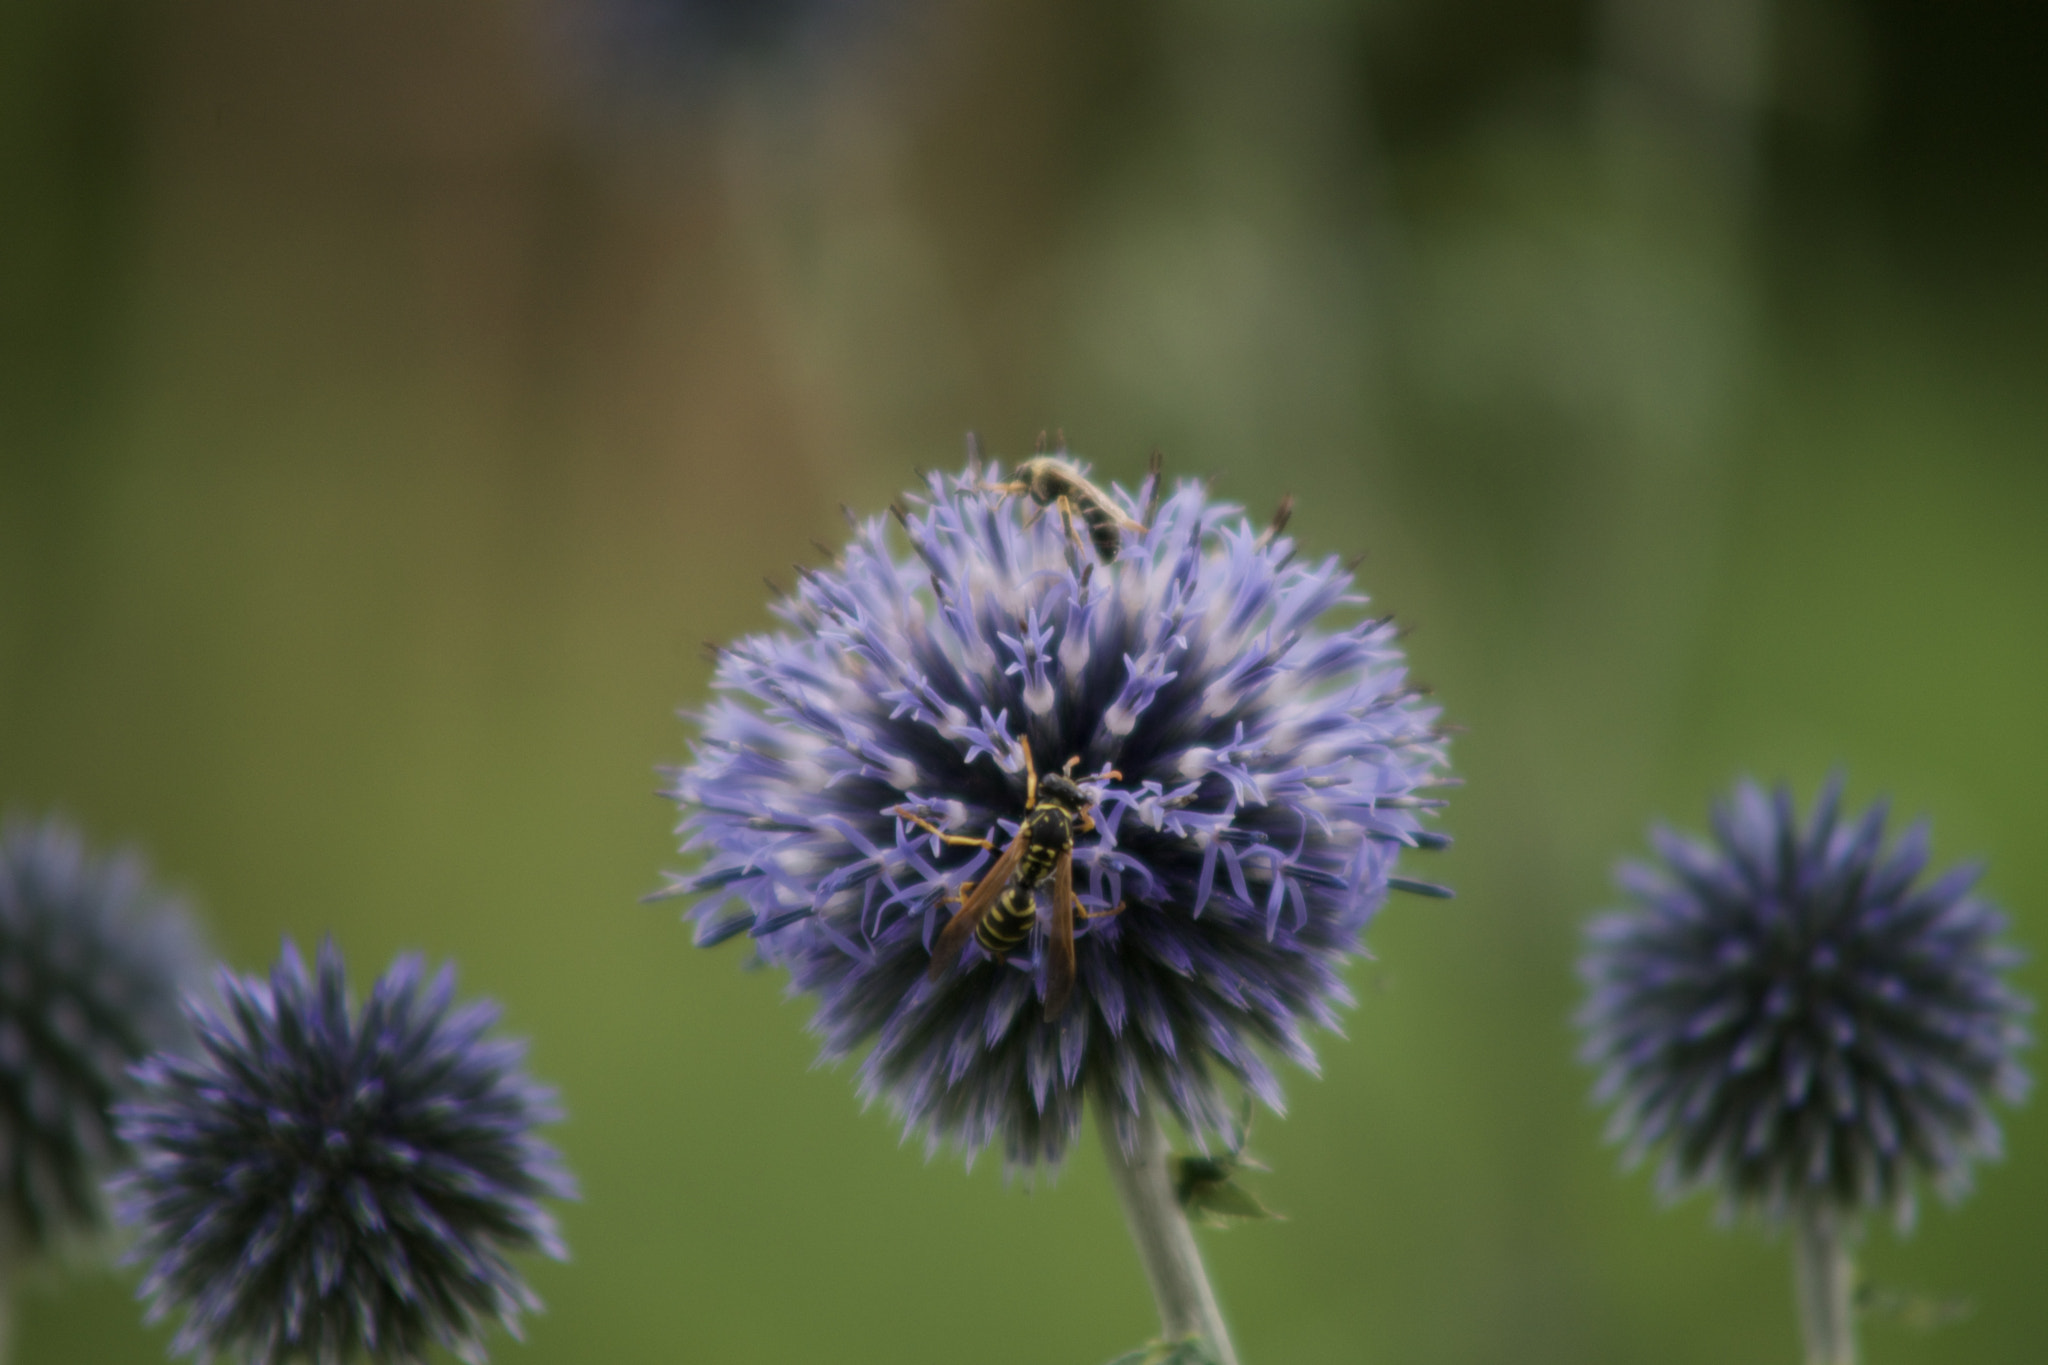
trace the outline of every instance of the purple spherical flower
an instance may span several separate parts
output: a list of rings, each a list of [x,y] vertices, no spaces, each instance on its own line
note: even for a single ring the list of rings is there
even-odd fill
[[[205,954],[183,906],[153,887],[138,856],[95,857],[68,824],[10,819],[0,834],[0,1223],[0,1241],[32,1253],[69,1236],[91,1236],[104,1228],[101,1179],[125,1155],[115,1137],[109,1106],[129,1088],[128,1067],[147,1054],[188,1040],[179,1002],[183,989],[203,977]]]
[[[1980,869],[1965,865],[1922,884],[1929,848],[1924,821],[1886,850],[1882,802],[1852,824],[1839,820],[1840,778],[1828,782],[1803,830],[1785,787],[1769,797],[1747,781],[1713,811],[1714,847],[1659,828],[1654,837],[1659,864],[1624,864],[1619,881],[1634,908],[1593,923],[1582,970],[1591,992],[1581,1015],[1587,1061],[1601,1069],[1599,1096],[1617,1103],[1612,1132],[1636,1155],[1661,1144],[1666,1190],[1718,1185],[1730,1210],[1753,1207],[1772,1219],[1803,1208],[1844,1211],[1889,1206],[1903,1221],[1910,1216],[1915,1176],[1927,1176],[1946,1194],[1960,1193],[1972,1162],[2000,1150],[1990,1102],[2020,1098],[2028,1081],[2016,1058],[2027,1004],[2003,979],[2015,956],[2001,944],[2004,918],[1971,892]]]
[[[1197,1134],[1234,1132],[1226,1077],[1275,1108],[1281,1100],[1268,1053],[1315,1065],[1306,1033],[1350,1001],[1341,973],[1389,888],[1448,894],[1393,875],[1400,850],[1445,842],[1419,826],[1445,769],[1436,711],[1409,687],[1391,623],[1364,617],[1349,573],[1333,560],[1297,563],[1292,543],[1186,483],[1153,508],[1156,476],[1134,501],[1118,491],[1066,513],[996,489],[999,473],[972,460],[962,476],[937,476],[899,512],[900,534],[879,517],[862,523],[836,566],[810,573],[777,609],[788,628],[724,648],[692,763],[674,776],[686,847],[703,861],[670,890],[700,897],[691,912],[703,945],[743,934],[819,1003],[814,1024],[831,1059],[860,1051],[863,1095],[883,1098],[911,1129],[973,1153],[997,1139],[1012,1164],[1057,1163],[1092,1092],[1129,1142],[1146,1094]],[[1057,942],[1056,873],[1040,882],[1031,934],[1000,958],[976,941],[932,978],[934,945],[963,893],[1017,837],[1026,811],[1028,761],[1039,774],[1070,771],[1093,804],[1072,845],[1074,992],[1056,1019],[1042,1008]],[[1098,544],[1087,518],[1124,524]],[[932,829],[991,847],[945,843]]]
[[[467,1361],[482,1361],[481,1335],[492,1317],[516,1332],[518,1314],[537,1303],[508,1256],[531,1249],[559,1259],[565,1254],[543,1197],[573,1197],[573,1183],[534,1127],[557,1117],[552,1092],[526,1078],[521,1043],[486,1037],[499,1012],[488,1001],[454,1009],[452,968],[426,981],[418,958],[400,957],[359,1011],[352,1009],[340,952],[323,944],[313,976],[289,942],[268,978],[221,973],[221,1007],[189,1006],[202,1048],[195,1058],[159,1054],[136,1069],[142,1094],[120,1109],[121,1133],[138,1151],[137,1165],[116,1184],[122,1220],[137,1229],[152,1320],[180,1307],[188,1312],[172,1351],[210,1359],[216,1352],[259,1365],[299,1358],[334,1365],[364,1357],[380,1362],[420,1362],[437,1343]]]

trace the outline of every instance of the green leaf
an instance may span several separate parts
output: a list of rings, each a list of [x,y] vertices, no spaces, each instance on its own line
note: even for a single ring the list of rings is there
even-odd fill
[[[1221,1156],[1185,1155],[1170,1157],[1169,1170],[1178,1203],[1191,1222],[1212,1227],[1226,1227],[1234,1222],[1281,1218],[1238,1183],[1237,1176],[1244,1171],[1265,1171],[1269,1168],[1244,1153],[1241,1136],[1237,1147]],[[1249,1114],[1239,1132],[1248,1134]]]
[[[1282,1217],[1266,1207],[1252,1194],[1233,1180],[1205,1184],[1191,1191],[1183,1206],[1190,1220],[1210,1226],[1228,1226],[1235,1221],[1268,1220]]]
[[[1974,1314],[1975,1305],[1968,1297],[1939,1295],[1930,1292],[1883,1286],[1866,1281],[1858,1286],[1855,1305],[1858,1312],[1867,1318],[1892,1322],[1910,1329],[1925,1332],[1965,1320]]]
[[[1197,1335],[1176,1340],[1156,1340],[1112,1360],[1108,1365],[1217,1365],[1216,1357],[1204,1340]]]

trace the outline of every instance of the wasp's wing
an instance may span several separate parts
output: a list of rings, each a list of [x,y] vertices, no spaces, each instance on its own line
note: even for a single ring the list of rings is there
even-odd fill
[[[1061,852],[1056,859],[1053,875],[1053,907],[1048,936],[1046,986],[1044,1013],[1048,1020],[1058,1018],[1073,988],[1076,970],[1074,938],[1075,905],[1071,852]]]
[[[934,946],[928,977],[935,980],[947,970],[958,957],[983,918],[1013,877],[1027,841],[1021,829],[983,876],[966,892],[961,908],[943,928]]]

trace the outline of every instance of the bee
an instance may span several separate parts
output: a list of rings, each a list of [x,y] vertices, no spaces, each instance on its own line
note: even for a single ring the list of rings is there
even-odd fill
[[[1080,473],[1072,464],[1055,455],[1045,454],[1041,443],[1041,453],[1018,464],[1011,481],[991,486],[997,491],[1030,496],[1042,510],[1057,507],[1070,536],[1075,536],[1073,525],[1076,518],[1086,525],[1094,550],[1104,565],[1113,562],[1121,552],[1124,532],[1142,535],[1148,528],[1118,509],[1112,497]]]
[[[1048,881],[1052,884],[1052,914],[1049,926],[1044,1017],[1049,1021],[1060,1016],[1075,982],[1075,918],[1106,918],[1122,911],[1091,912],[1077,908],[1072,881],[1072,851],[1075,834],[1094,830],[1092,810],[1097,801],[1083,785],[1063,773],[1037,776],[1027,740],[1021,744],[1027,778],[1025,810],[1018,832],[979,881],[964,884],[956,895],[961,907],[939,933],[927,976],[936,981],[957,959],[971,938],[998,962],[1025,946],[1037,922],[1036,892]],[[902,806],[891,812],[951,844],[998,851],[992,840],[951,834]],[[1115,770],[1104,770],[1103,778],[1121,777]]]

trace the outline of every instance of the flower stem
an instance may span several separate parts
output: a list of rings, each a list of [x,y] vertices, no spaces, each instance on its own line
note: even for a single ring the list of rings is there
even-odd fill
[[[1164,1340],[1177,1340],[1196,1335],[1207,1343],[1218,1365],[1239,1365],[1188,1223],[1174,1192],[1168,1169],[1168,1139],[1149,1104],[1141,1098],[1138,1119],[1138,1150],[1132,1155],[1124,1151],[1105,1105],[1097,1108],[1098,1124],[1110,1174],[1158,1307]]]
[[[1842,1218],[1834,1209],[1811,1205],[1799,1211],[1794,1220],[1795,1285],[1806,1349],[1807,1365],[1854,1365],[1857,1360],[1854,1330],[1854,1267]]]
[[[5,1365],[11,1359],[15,1325],[15,1303],[12,1247],[0,1246],[0,1365]]]

